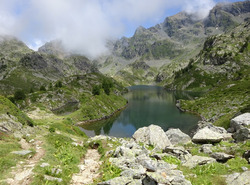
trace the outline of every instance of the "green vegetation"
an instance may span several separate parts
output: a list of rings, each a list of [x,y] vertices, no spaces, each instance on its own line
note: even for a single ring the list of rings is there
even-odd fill
[[[27,124],[25,125],[33,126],[33,121],[24,113],[19,109],[8,99],[2,96],[0,96],[0,115],[4,114],[11,115],[17,118],[18,121],[24,125]]]
[[[17,151],[22,149],[21,148],[20,144],[18,144],[18,140],[12,136],[0,132],[0,149],[1,147],[0,154],[0,181],[4,177],[11,171],[11,167],[15,166],[20,160],[23,160],[28,158],[28,155],[22,156],[10,153],[13,151]]]

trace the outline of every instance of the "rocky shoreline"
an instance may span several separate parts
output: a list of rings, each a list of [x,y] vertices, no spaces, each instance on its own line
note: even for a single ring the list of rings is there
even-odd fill
[[[234,150],[225,146],[218,149],[218,144],[227,141],[230,143],[245,142],[250,139],[250,113],[246,113],[231,120],[231,125],[228,131],[221,127],[214,126],[210,123],[203,121],[199,122],[197,131],[192,138],[182,132],[178,129],[170,129],[165,132],[158,125],[152,125],[138,129],[130,139],[105,136],[96,136],[90,139],[91,141],[108,140],[115,142],[120,142],[121,145],[107,152],[106,155],[110,163],[118,167],[122,170],[120,176],[104,182],[99,183],[99,185],[133,185],[139,184],[148,185],[161,184],[186,185],[193,184],[188,179],[196,178],[196,174],[190,174],[186,175],[180,170],[180,166],[189,169],[194,169],[200,166],[211,165],[215,165],[215,163],[224,164],[228,161],[237,157],[229,151]],[[247,160],[248,165],[242,167],[242,173],[234,173],[222,176],[225,180],[226,184],[232,185],[235,184],[250,184],[250,178],[245,178],[250,176],[249,166],[250,162],[250,152],[249,148],[241,154],[242,159]],[[199,150],[200,155],[193,155],[187,147],[189,145],[195,145]]]

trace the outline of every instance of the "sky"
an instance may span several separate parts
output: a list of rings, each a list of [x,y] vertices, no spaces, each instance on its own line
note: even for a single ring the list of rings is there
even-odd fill
[[[66,48],[72,51],[85,55],[90,58],[95,58],[109,51],[106,46],[107,41],[125,36],[129,37],[133,35],[138,26],[143,26],[147,28],[163,22],[166,17],[173,15],[181,11],[185,11],[188,13],[196,14],[199,18],[204,18],[208,15],[209,11],[217,2],[236,2],[236,0],[158,0],[0,0],[0,35],[11,35],[15,36],[24,42],[32,49],[36,50],[45,43],[56,39],[60,39]]]

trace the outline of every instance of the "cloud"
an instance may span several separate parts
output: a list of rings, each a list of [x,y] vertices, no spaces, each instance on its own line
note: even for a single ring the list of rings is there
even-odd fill
[[[212,0],[196,0],[192,1],[188,0],[107,0],[19,0],[0,0],[0,34],[10,34],[18,37],[34,49],[46,42],[55,39],[61,39],[64,44],[68,49],[85,55],[91,58],[98,56],[108,51],[106,47],[107,40],[118,38],[124,35],[130,25],[134,25],[138,26],[146,23],[155,24],[159,23],[167,12],[172,8],[181,8],[189,13],[195,13],[201,17],[206,16],[211,8],[214,4]]]
[[[215,6],[215,2],[212,0],[194,0],[191,2],[188,0],[186,0],[184,3],[183,10],[191,14],[195,14],[195,17],[196,15],[198,19],[202,19],[208,16],[210,10]]]

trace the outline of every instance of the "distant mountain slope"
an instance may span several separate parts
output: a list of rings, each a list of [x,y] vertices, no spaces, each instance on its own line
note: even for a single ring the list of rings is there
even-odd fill
[[[188,64],[188,60],[198,54],[202,47],[204,41],[206,37],[222,33],[233,28],[241,23],[246,19],[250,17],[250,1],[244,1],[230,4],[218,4],[211,10],[208,17],[203,20],[199,20],[195,15],[191,15],[184,12],[181,12],[173,16],[166,18],[164,22],[153,27],[147,29],[140,27],[136,30],[134,35],[130,38],[123,37],[119,40],[109,44],[109,47],[112,51],[112,55],[107,57],[103,57],[98,61],[100,62],[99,69],[104,73],[109,74],[123,83],[128,84],[125,80],[129,77],[139,78],[136,73],[132,72],[129,68],[129,64],[138,61],[142,61],[148,64],[152,68],[158,69],[153,78],[145,79],[150,83],[157,83],[164,84],[166,81],[171,82],[174,72],[184,67]],[[124,70],[129,72],[125,74]]]

